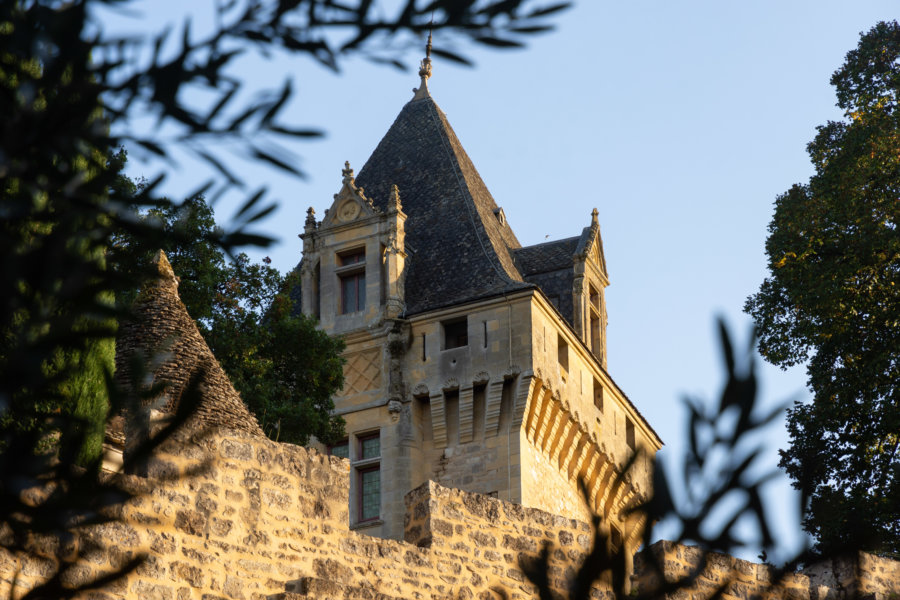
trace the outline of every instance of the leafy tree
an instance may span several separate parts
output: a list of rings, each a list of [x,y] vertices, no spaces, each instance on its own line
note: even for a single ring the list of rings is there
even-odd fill
[[[831,80],[846,118],[823,125],[807,148],[816,171],[807,184],[797,185],[778,198],[766,245],[770,275],[744,306],[759,326],[761,354],[769,361],[784,368],[807,361],[808,384],[814,394],[812,404],[796,403],[787,416],[791,446],[781,452],[781,464],[799,488],[810,495],[810,510],[803,527],[817,538],[819,552],[851,547],[900,556],[900,284],[900,24],[881,22],[864,34]]]
[[[277,141],[302,138],[316,132],[284,123],[279,116],[292,90],[289,80],[269,94],[243,94],[242,82],[227,73],[238,55],[251,48],[266,54],[274,49],[309,56],[336,70],[342,58],[353,53],[377,60],[397,61],[393,42],[404,36],[419,36],[432,25],[438,38],[517,46],[524,35],[548,28],[548,16],[565,5],[535,7],[533,2],[436,1],[419,8],[414,0],[400,3],[365,0],[337,3],[330,0],[241,0],[217,4],[216,30],[201,39],[191,35],[187,20],[179,40],[170,40],[166,34],[124,37],[108,32],[99,16],[104,5],[128,11],[129,0],[13,0],[0,3],[0,209],[0,477],[0,529],[5,530],[0,546],[13,553],[34,553],[34,534],[70,539],[76,528],[116,517],[109,509],[130,496],[113,481],[97,479],[98,457],[89,461],[88,470],[75,468],[75,457],[92,426],[73,414],[100,414],[96,406],[73,409],[72,386],[62,385],[84,369],[84,361],[59,358],[92,355],[91,345],[114,337],[114,322],[127,313],[109,301],[134,287],[135,282],[119,270],[107,269],[105,255],[114,237],[124,230],[145,244],[160,247],[167,236],[157,225],[137,218],[130,207],[159,208],[171,204],[153,193],[158,177],[135,194],[123,192],[116,168],[107,168],[107,156],[119,146],[136,143],[164,162],[175,147],[193,150],[214,170],[210,185],[220,194],[242,183],[217,160],[218,144],[227,138],[251,160],[297,172]],[[140,565],[140,556],[106,579],[68,587],[61,583],[91,548],[62,557],[55,575],[24,598],[70,598]],[[266,244],[269,240],[246,229],[272,208],[257,205],[263,193],[251,193],[232,229],[209,239],[227,250],[241,244]],[[20,429],[19,423],[30,421],[63,432],[56,456],[37,455],[44,436]],[[155,115],[159,125],[147,136],[137,136],[127,128],[130,117]],[[193,88],[214,94],[211,106],[197,109],[184,99]],[[119,411],[124,394],[107,384],[110,409]],[[23,496],[29,487],[48,491],[38,499]],[[175,133],[165,141],[159,132]],[[34,402],[19,402],[27,394]]]
[[[691,396],[683,399],[689,418],[685,437],[688,443],[683,456],[674,462],[654,461],[651,496],[638,505],[625,508],[629,517],[644,524],[642,550],[635,558],[642,563],[642,579],[632,589],[623,545],[615,543],[600,515],[593,515],[591,548],[580,564],[571,568],[570,600],[587,600],[597,596],[592,587],[598,580],[606,582],[614,600],[653,600],[687,597],[717,600],[742,591],[737,571],[724,572],[713,587],[700,580],[707,567],[722,561],[712,553],[729,553],[755,546],[762,549],[761,557],[784,551],[774,517],[783,507],[764,503],[764,487],[778,472],[761,470],[760,457],[764,452],[765,431],[782,416],[785,406],[765,407],[759,401],[754,349],[755,337],[751,335],[746,353],[734,346],[726,325],[720,318],[718,328],[726,380],[717,401],[709,402]],[[527,578],[538,588],[540,600],[553,600],[559,597],[551,587],[554,553],[548,542],[534,560],[521,555],[519,563]],[[652,543],[659,537],[655,529],[661,523],[670,531],[675,527],[675,543],[698,546],[697,562],[689,569],[673,569],[663,553],[670,542]],[[778,587],[798,566],[816,559],[804,548],[792,556],[781,556],[782,564],[769,570],[769,581],[763,590],[757,590],[760,597],[785,595]],[[640,457],[640,449],[609,484],[613,495],[620,485],[629,485],[631,468]],[[842,583],[853,590],[852,575]],[[586,500],[589,496],[582,481],[581,491]],[[860,558],[851,552],[847,558],[857,562]],[[827,558],[845,558],[838,551]]]
[[[343,418],[331,416],[333,395],[343,387],[343,340],[334,339],[316,328],[314,319],[294,312],[295,303],[291,292],[299,283],[297,273],[282,276],[266,262],[254,266],[244,254],[239,254],[228,267],[222,291],[217,294],[214,315],[208,338],[212,350],[268,436],[276,440],[305,444],[311,434],[328,444],[343,437]]]

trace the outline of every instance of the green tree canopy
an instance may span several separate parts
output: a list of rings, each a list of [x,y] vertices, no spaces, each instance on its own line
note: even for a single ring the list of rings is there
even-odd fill
[[[804,528],[817,538],[819,551],[856,547],[887,554],[900,555],[900,267],[900,25],[882,22],[866,33],[831,80],[846,119],[825,123],[807,148],[816,171],[807,184],[796,185],[777,199],[766,245],[770,275],[744,307],[759,325],[760,351],[767,360],[784,368],[806,362],[813,403],[796,403],[787,415],[791,446],[782,452],[781,465],[811,501]]]
[[[22,420],[55,421],[55,429],[71,432],[80,412],[90,421],[106,410],[101,404],[72,409],[74,376],[96,366],[92,382],[101,376],[102,362],[54,359],[88,355],[114,337],[114,322],[126,312],[109,301],[133,288],[135,281],[108,267],[104,256],[114,236],[124,231],[157,248],[168,235],[157,226],[137,218],[130,207],[163,207],[170,204],[155,193],[153,183],[134,194],[121,188],[116,168],[107,168],[107,156],[120,145],[139,145],[170,169],[173,149],[189,150],[204,161],[214,174],[201,188],[223,193],[243,183],[216,158],[225,140],[253,161],[297,173],[296,163],[279,143],[318,133],[281,119],[293,87],[289,77],[261,95],[248,89],[230,71],[240,54],[255,50],[266,56],[279,51],[310,57],[336,71],[343,58],[352,54],[395,65],[405,46],[394,41],[433,29],[436,36],[498,47],[519,46],[524,37],[550,28],[551,15],[568,4],[470,0],[439,2],[361,0],[337,3],[330,0],[239,0],[213,4],[214,29],[196,36],[186,15],[179,36],[170,36],[168,30],[130,35],[110,30],[100,17],[107,7],[132,15],[135,2],[128,0],[6,0],[0,4],[0,287],[0,482],[16,482],[0,486],[0,527],[6,532],[0,544],[10,554],[33,554],[36,535],[71,541],[74,529],[117,518],[119,512],[107,509],[130,497],[115,481],[97,479],[96,469],[71,469],[81,439],[97,431],[75,431],[56,456],[31,460],[42,436],[18,427]],[[271,211],[271,206],[258,206],[264,191],[250,193],[232,230],[211,240],[229,249],[242,244],[265,244],[271,240],[246,229]],[[61,583],[89,550],[84,547],[61,559],[46,583],[28,597],[70,598],[97,582],[66,589]],[[156,117],[156,127],[145,136],[128,128],[134,116]],[[49,493],[39,502],[21,495],[28,486],[46,486]],[[188,99],[192,91],[214,96],[209,106],[198,107]],[[113,411],[125,395],[108,384]],[[136,568],[144,558],[138,555],[118,572]],[[163,434],[144,448],[148,452],[164,438]],[[435,53],[466,60],[437,47]],[[25,393],[36,402],[16,402]],[[45,402],[51,415],[35,406]]]

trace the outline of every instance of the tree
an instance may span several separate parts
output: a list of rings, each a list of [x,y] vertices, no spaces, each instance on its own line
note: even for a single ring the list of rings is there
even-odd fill
[[[309,56],[336,70],[342,58],[353,53],[388,62],[398,60],[392,42],[405,35],[419,36],[432,26],[436,34],[497,46],[516,46],[524,35],[548,29],[548,15],[566,6],[535,7],[533,2],[436,1],[419,8],[414,0],[401,3],[370,1],[336,3],[330,0],[243,0],[217,4],[216,28],[208,37],[192,38],[187,18],[179,41],[169,41],[168,35],[122,37],[108,31],[97,15],[105,5],[128,9],[129,0],[14,0],[0,3],[0,209],[0,475],[0,529],[5,530],[0,546],[14,553],[31,553],[35,534],[68,539],[78,527],[116,518],[108,509],[130,497],[114,482],[97,479],[98,457],[89,461],[88,470],[75,469],[75,451],[91,428],[72,410],[72,390],[60,385],[84,368],[80,360],[59,361],[57,370],[46,368],[55,358],[85,351],[90,344],[114,338],[114,322],[128,313],[111,302],[136,284],[120,271],[107,268],[105,254],[114,236],[123,230],[148,245],[161,246],[166,237],[160,227],[137,218],[130,207],[164,207],[170,204],[153,192],[158,176],[136,194],[122,192],[116,168],[107,168],[107,157],[119,146],[136,143],[165,163],[172,147],[190,148],[217,172],[202,189],[228,190],[242,183],[217,160],[215,146],[227,137],[251,160],[298,172],[274,140],[302,138],[315,132],[281,122],[280,113],[292,91],[288,80],[275,93],[243,95],[240,81],[227,73],[237,56],[251,48],[266,53],[276,49]],[[251,193],[232,228],[208,240],[228,251],[241,244],[266,244],[269,239],[247,229],[272,210],[259,204],[263,192]],[[61,583],[90,547],[63,558],[54,576],[26,597],[67,598],[104,582],[97,581],[67,588]],[[63,432],[56,456],[36,455],[46,438],[17,426],[28,419]],[[127,126],[131,116],[157,116],[158,126],[147,136],[134,135]],[[209,107],[196,108],[186,97],[191,89],[201,89],[216,96]],[[120,410],[123,395],[107,380],[111,411]],[[22,495],[32,486],[48,491],[37,500]],[[25,391],[35,402],[15,402]],[[120,574],[141,564],[137,556]],[[174,132],[174,137],[163,141],[162,132]],[[51,415],[37,409],[45,402]]]
[[[787,415],[791,446],[781,452],[781,465],[810,499],[810,508],[803,527],[818,539],[818,551],[857,547],[879,553],[900,555],[900,286],[900,24],[880,22],[863,36],[831,79],[846,119],[821,125],[808,150],[816,171],[807,184],[796,185],[777,199],[766,245],[770,275],[744,306],[759,326],[760,351],[767,360],[784,368],[807,361],[808,384],[813,393],[812,404],[796,403]]]
[[[243,252],[227,261],[223,250],[210,241],[221,234],[212,209],[202,197],[194,197],[180,204],[151,209],[142,216],[143,221],[152,222],[169,234],[161,245],[180,279],[179,294],[210,348],[251,411],[255,413],[264,431],[273,439],[305,445],[312,434],[326,443],[343,436],[343,419],[329,415],[333,405],[331,398],[343,386],[343,343],[316,329],[314,320],[294,312],[293,289],[300,283],[296,274],[281,275],[266,258],[262,264],[253,264]],[[158,249],[124,233],[115,238],[110,250],[110,262],[124,275],[139,282]],[[133,288],[120,296],[122,303],[131,303],[137,291]]]
[[[325,443],[332,443],[343,437],[343,418],[330,415],[334,407],[332,398],[343,386],[344,343],[317,329],[315,319],[295,313],[295,295],[291,293],[300,282],[297,272],[282,276],[266,262],[261,265],[252,265],[246,255],[240,253],[228,267],[223,292],[217,293],[214,315],[208,338],[212,350],[268,436],[278,441],[306,444],[312,434]]]

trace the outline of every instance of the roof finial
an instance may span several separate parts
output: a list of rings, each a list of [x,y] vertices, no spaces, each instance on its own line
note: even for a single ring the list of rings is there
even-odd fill
[[[421,62],[418,73],[420,77],[420,87],[414,90],[414,100],[424,98],[430,96],[427,86],[427,80],[431,77],[432,71],[431,60],[432,42],[433,16],[429,26],[429,33],[426,45],[426,56]]]
[[[345,161],[345,167],[346,168],[342,169],[343,183],[351,183],[353,180],[354,172],[350,165],[349,161]]]
[[[592,226],[594,225],[598,225],[599,227],[598,216],[598,211],[595,206],[592,211],[591,216],[592,214]]]

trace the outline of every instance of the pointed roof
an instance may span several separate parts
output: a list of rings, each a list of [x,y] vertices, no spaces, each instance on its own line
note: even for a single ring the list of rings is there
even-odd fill
[[[592,218],[590,226],[583,229],[582,234],[579,239],[575,254],[581,257],[586,257],[588,252],[594,249],[596,260],[604,277],[608,278],[608,274],[600,229],[598,217],[598,210],[594,208],[591,214]]]
[[[379,209],[386,210],[393,184],[398,187],[408,219],[406,223],[406,248],[410,258],[405,288],[408,315],[529,287],[518,270],[512,254],[520,245],[443,113],[429,94],[418,94],[406,104],[357,177],[356,182]]]
[[[134,384],[131,369],[131,358],[137,354],[151,370],[154,383],[164,382],[168,385],[165,391],[164,412],[174,412],[192,377],[200,372],[200,401],[191,420],[195,424],[238,430],[260,436],[264,435],[255,418],[245,405],[206,343],[178,295],[178,279],[164,253],[161,249],[154,260],[157,277],[145,283],[132,308],[133,318],[120,327],[116,351],[116,380],[122,390],[131,390]]]

